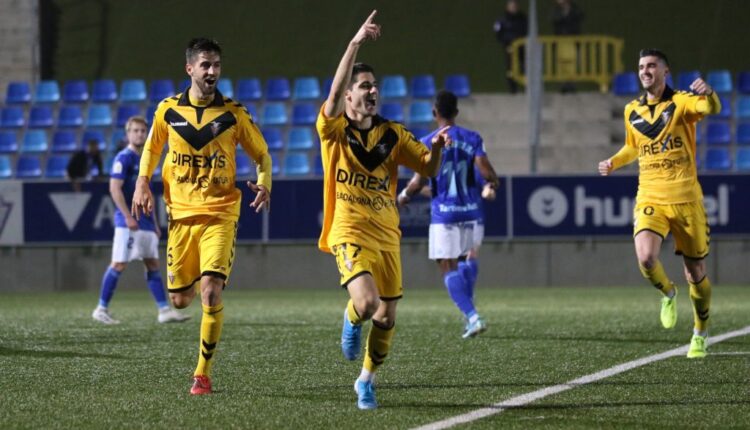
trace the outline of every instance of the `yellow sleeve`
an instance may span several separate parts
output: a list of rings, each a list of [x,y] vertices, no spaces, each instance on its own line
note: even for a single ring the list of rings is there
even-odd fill
[[[627,105],[624,111],[624,125],[626,134],[625,137],[625,143],[621,149],[613,156],[610,159],[613,165],[613,171],[632,162],[638,158],[638,151],[637,144],[633,135],[631,124],[629,122],[629,117],[631,110]]]
[[[414,135],[402,126],[398,125],[393,127],[399,136],[399,149],[397,163],[404,165],[419,174],[426,177],[431,177],[432,173],[427,170],[428,166],[430,151],[423,143],[416,139]]]
[[[272,184],[272,160],[268,151],[267,143],[246,108],[242,107],[236,111],[237,119],[237,140],[245,151],[257,164],[257,184],[265,186],[270,193]]]
[[[346,126],[346,120],[343,113],[337,117],[331,118],[326,117],[324,113],[325,101],[319,112],[316,123],[316,128],[320,136],[321,144],[325,142],[332,143],[335,141],[336,134],[342,132]]]
[[[711,95],[683,95],[686,115],[691,122],[697,121],[705,115],[716,114],[721,111],[721,102],[715,90]]]
[[[168,140],[168,126],[164,119],[165,107],[165,103],[161,103],[157,108],[152,123],[153,123],[145,143],[139,166],[139,176],[147,176],[150,180],[153,173],[161,158],[164,145]]]

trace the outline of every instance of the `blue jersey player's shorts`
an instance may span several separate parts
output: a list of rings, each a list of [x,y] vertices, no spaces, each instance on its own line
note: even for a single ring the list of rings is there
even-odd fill
[[[651,231],[665,238],[671,232],[675,240],[675,253],[693,259],[703,259],[708,255],[710,244],[710,230],[702,201],[668,205],[661,205],[649,203],[637,203],[634,209],[634,236],[643,231]]]
[[[344,243],[332,247],[340,275],[340,284],[344,289],[353,280],[362,275],[369,274],[374,278],[381,300],[396,300],[401,298],[403,294],[400,252],[374,251],[356,244]]]
[[[234,257],[237,225],[237,221],[211,216],[196,216],[188,218],[169,221],[167,252],[167,263],[168,289],[170,293],[176,293],[193,288],[203,275],[209,275],[221,278],[226,282],[230,274]]]

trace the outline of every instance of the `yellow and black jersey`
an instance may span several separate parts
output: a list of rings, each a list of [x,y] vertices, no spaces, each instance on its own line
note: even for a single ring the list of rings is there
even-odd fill
[[[168,145],[168,152],[165,157],[162,172],[164,188],[164,197],[171,219],[178,219],[201,215],[212,215],[235,220],[239,217],[241,201],[241,191],[235,187],[236,165],[236,148],[238,143],[258,163],[258,182],[271,190],[271,166],[266,142],[244,106],[225,97],[217,90],[213,102],[204,106],[196,106],[191,100],[187,92],[165,99],[158,105],[141,161],[139,175],[150,177],[161,156],[164,145]]]
[[[324,175],[324,215],[319,247],[322,251],[331,252],[330,246],[345,243],[353,243],[377,251],[398,251],[400,247],[399,213],[396,203],[397,175],[398,164],[404,165],[421,174],[430,176],[425,169],[430,151],[400,124],[375,115],[370,129],[362,130],[355,128],[344,114],[334,118],[326,118],[321,107],[316,126],[321,140],[321,153]]]
[[[625,146],[612,159],[614,169],[638,159],[639,163],[639,184],[637,201],[659,204],[676,204],[702,200],[702,191],[697,178],[696,155],[696,122],[702,119],[705,114],[715,113],[720,110],[720,103],[715,93],[710,96],[700,96],[666,87],[659,101],[648,101],[645,94],[627,105],[624,110],[624,120],[626,133]]]

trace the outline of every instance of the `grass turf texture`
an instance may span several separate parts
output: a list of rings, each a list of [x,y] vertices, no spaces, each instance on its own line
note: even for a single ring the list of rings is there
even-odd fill
[[[692,313],[686,293],[678,297],[679,319],[675,330],[662,330],[659,321],[659,295],[646,286],[623,288],[510,288],[478,290],[478,308],[489,324],[489,331],[476,339],[461,340],[462,320],[443,289],[408,290],[400,305],[394,346],[377,379],[380,410],[358,412],[352,386],[362,361],[346,362],[338,346],[345,292],[335,290],[227,290],[225,324],[214,368],[214,396],[192,397],[188,393],[197,356],[200,310],[197,301],[187,310],[194,318],[185,324],[157,325],[155,307],[147,292],[118,292],[111,307],[121,326],[103,326],[89,318],[96,303],[96,293],[0,294],[0,322],[4,329],[0,341],[0,422],[7,428],[409,428],[467,412],[516,396],[689,343],[692,327]],[[710,347],[707,359],[670,358],[471,423],[471,428],[585,428],[746,427],[750,421],[750,337],[738,337]],[[714,286],[711,331],[718,334],[750,325],[750,288]]]

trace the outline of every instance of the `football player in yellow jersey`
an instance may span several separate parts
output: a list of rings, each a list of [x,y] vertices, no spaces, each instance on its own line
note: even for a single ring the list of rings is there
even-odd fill
[[[395,330],[396,305],[402,294],[399,217],[396,201],[397,173],[398,165],[402,164],[425,176],[435,176],[439,167],[442,148],[451,143],[445,128],[435,135],[430,151],[401,125],[377,115],[378,90],[372,67],[354,61],[362,43],[380,36],[380,26],[372,21],[377,11],[373,11],[349,43],[336,71],[328,97],[321,109],[316,124],[321,142],[321,155],[324,173],[324,221],[319,243],[320,250],[334,254],[340,274],[340,283],[349,293],[350,299],[345,310],[342,337],[342,351],[346,359],[355,360],[360,351],[362,322],[372,319],[362,371],[355,383],[359,409],[373,409],[377,407],[374,390],[374,373],[388,355]]]
[[[191,78],[191,86],[184,93],[165,99],[159,104],[144,149],[132,204],[132,212],[137,219],[142,213],[150,215],[155,202],[149,186],[150,178],[160,160],[164,144],[169,145],[162,172],[165,200],[169,218],[167,253],[168,291],[175,308],[185,308],[191,303],[199,287],[203,311],[200,331],[199,354],[191,394],[208,394],[212,392],[210,375],[211,367],[223,324],[222,292],[232,268],[237,225],[241,203],[241,191],[235,187],[236,164],[235,159],[237,142],[257,162],[257,184],[247,183],[256,196],[251,205],[257,212],[270,206],[271,178],[271,160],[266,143],[247,110],[242,105],[224,97],[216,88],[221,72],[221,48],[215,41],[199,37],[190,41],[186,51],[186,72]]]
[[[598,169],[601,175],[607,176],[614,170],[634,161],[639,160],[639,184],[634,211],[634,238],[637,260],[643,276],[662,292],[661,323],[666,328],[675,327],[677,316],[675,299],[677,292],[676,287],[668,278],[659,259],[661,244],[670,231],[675,239],[675,252],[683,257],[684,269],[694,310],[694,331],[687,357],[700,358],[706,355],[707,326],[711,299],[711,285],[706,273],[705,257],[709,254],[710,232],[705,213],[702,190],[697,178],[696,155],[696,124],[704,115],[718,113],[721,109],[719,98],[710,86],[699,77],[690,86],[691,92],[675,91],[665,84],[665,78],[670,69],[665,53],[654,49],[640,50],[639,75],[645,94],[627,105],[624,112],[626,142],[622,149],[612,157],[599,163]]]

